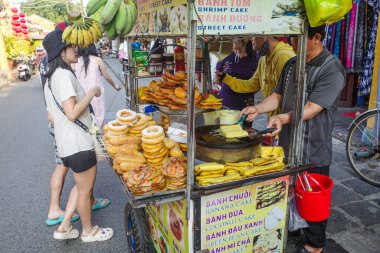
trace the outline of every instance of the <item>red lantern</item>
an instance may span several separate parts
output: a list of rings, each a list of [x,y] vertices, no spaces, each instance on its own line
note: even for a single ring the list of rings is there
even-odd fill
[[[26,16],[25,13],[20,13],[19,16],[23,18]]]
[[[20,26],[22,24],[18,21],[15,21],[14,24],[14,26]]]
[[[12,20],[15,20],[13,21],[19,20],[19,15],[17,14],[13,14],[12,16]]]
[[[21,24],[22,23],[26,23],[26,20],[22,18],[23,19],[20,19]]]
[[[11,7],[11,12],[14,13],[18,13],[18,9],[14,7],[12,9]]]
[[[22,31],[22,29],[20,28],[16,28],[15,31],[17,33],[21,33]]]
[[[28,34],[28,30],[22,30],[22,33],[26,35]]]
[[[27,29],[28,28],[27,25],[23,24],[21,24],[21,28],[23,29]]]

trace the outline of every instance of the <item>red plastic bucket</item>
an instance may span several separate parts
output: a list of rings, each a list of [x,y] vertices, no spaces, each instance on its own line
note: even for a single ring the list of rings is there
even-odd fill
[[[313,191],[310,192],[303,189],[302,184],[305,185],[305,182],[300,182],[300,177],[297,178],[297,183],[295,189],[295,200],[296,206],[300,216],[306,220],[313,222],[317,222],[325,220],[330,216],[331,208],[331,193],[333,185],[333,180],[327,176],[320,174],[311,173],[307,174],[307,178]]]

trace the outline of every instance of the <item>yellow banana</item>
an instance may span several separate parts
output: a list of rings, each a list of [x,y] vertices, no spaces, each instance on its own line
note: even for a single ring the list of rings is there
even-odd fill
[[[77,44],[80,46],[78,47],[84,48],[84,37],[83,32],[84,31],[80,30],[78,32],[78,39]]]
[[[78,41],[78,32],[77,28],[74,28],[72,32],[71,31],[70,42],[72,45],[77,45]]]
[[[91,37],[90,39],[90,35],[88,31],[86,30],[84,30],[82,31],[84,40],[83,42],[85,43],[83,44],[85,48],[88,48],[91,43],[92,39]]]
[[[97,42],[99,38],[97,35],[97,34],[94,27],[92,25],[92,28],[91,26],[89,30],[88,30],[91,35],[92,39],[93,42]]]
[[[70,26],[66,28],[63,32],[62,37],[62,41],[65,41],[70,35],[73,29],[73,26]]]

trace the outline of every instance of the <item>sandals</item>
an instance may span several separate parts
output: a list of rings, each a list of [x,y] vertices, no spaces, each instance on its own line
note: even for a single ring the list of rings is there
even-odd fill
[[[64,218],[64,215],[62,215],[56,219],[46,219],[45,223],[49,226],[57,225],[58,224],[62,222]],[[81,216],[77,213],[74,213],[71,219],[71,222],[73,222],[79,219],[80,217]]]
[[[73,229],[72,226],[71,224],[68,230],[64,232],[54,231],[54,239],[63,240],[71,239],[75,239],[79,237],[79,231],[77,229]]]
[[[82,241],[85,242],[92,242],[101,241],[105,241],[113,237],[114,231],[112,228],[101,228],[98,226],[94,226],[94,227],[91,232],[88,236],[81,236]]]

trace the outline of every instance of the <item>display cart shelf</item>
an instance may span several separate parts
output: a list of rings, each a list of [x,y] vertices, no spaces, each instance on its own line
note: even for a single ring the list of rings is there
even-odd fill
[[[302,166],[294,168],[286,168],[285,170],[281,171],[264,174],[251,177],[239,180],[224,183],[201,186],[196,183],[194,189],[197,192],[193,196],[201,197],[210,195],[216,193],[221,192],[239,187],[250,185],[260,182],[277,178],[298,173],[306,170],[313,167],[313,165],[309,165],[307,166]]]

